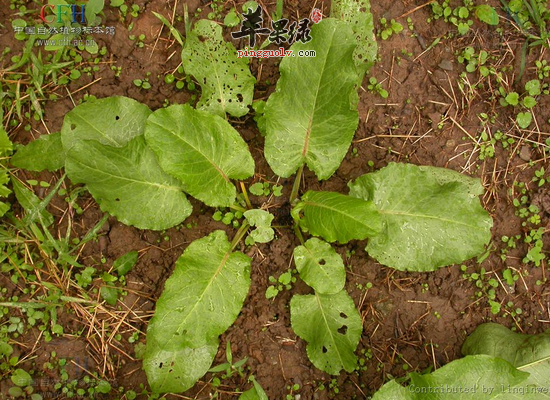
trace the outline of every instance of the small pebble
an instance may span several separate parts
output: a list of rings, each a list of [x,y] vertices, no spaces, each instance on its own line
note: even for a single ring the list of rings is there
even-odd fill
[[[454,65],[452,61],[447,59],[443,59],[439,64],[439,67],[444,70],[449,71],[453,71],[454,69]]]
[[[527,162],[531,160],[531,150],[529,146],[522,146],[519,156],[522,160]]]

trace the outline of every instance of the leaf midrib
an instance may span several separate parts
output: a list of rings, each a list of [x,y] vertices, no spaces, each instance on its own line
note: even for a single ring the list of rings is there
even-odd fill
[[[178,326],[177,332],[183,326],[187,322],[188,318],[192,315],[194,311],[201,302],[205,295],[209,290],[211,286],[226,264],[228,259],[231,254],[231,249],[229,249],[224,255],[218,267],[215,272],[210,279],[202,292],[199,297],[194,303],[193,307],[187,312],[185,317]],[[163,322],[169,314],[167,312],[162,320]]]
[[[196,152],[208,161],[221,176],[226,182],[231,183],[229,178],[220,167],[219,167],[205,154],[199,149],[179,135],[175,132],[171,130],[167,129],[163,126],[152,120],[149,121],[149,122],[166,131],[173,135],[177,139],[192,148]]]
[[[363,226],[366,227],[369,231],[373,231],[374,229],[370,226],[357,219],[352,215],[346,213],[339,209],[334,208],[330,206],[306,200],[303,204],[321,208],[325,208],[335,212],[349,218]]]
[[[323,62],[322,71],[319,76],[319,80],[317,86],[312,109],[310,117],[308,122],[308,126],[306,131],[306,135],[302,152],[302,157],[307,159],[307,154],[309,150],[309,145],[311,134],[312,129],[313,119],[315,115],[318,98],[318,94],[320,90],[321,83],[323,80],[329,53],[327,49],[326,56]],[[330,43],[332,44],[336,29],[333,29],[332,31]]]
[[[131,182],[143,185],[147,185],[160,188],[162,189],[173,190],[180,192],[183,190],[179,187],[171,186],[167,186],[160,184],[148,181],[142,181],[134,179],[129,178],[124,176],[116,175],[111,173],[91,166],[73,158],[72,161],[80,164],[84,167],[89,169],[112,177]]]
[[[451,223],[468,227],[477,230],[484,231],[484,228],[480,226],[470,225],[466,223],[460,221],[452,220],[435,216],[428,215],[422,214],[413,214],[404,212],[400,212],[391,210],[384,210],[378,209],[379,213],[381,214],[401,216],[417,218],[423,218],[430,219],[439,220],[443,222]]]

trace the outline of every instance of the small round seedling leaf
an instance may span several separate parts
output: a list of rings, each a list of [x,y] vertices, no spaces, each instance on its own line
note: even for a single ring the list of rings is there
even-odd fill
[[[33,381],[31,375],[26,371],[20,368],[14,371],[11,376],[11,380],[13,384],[19,387],[25,387],[31,385]]]
[[[537,103],[536,99],[534,97],[530,96],[526,96],[522,101],[524,106],[529,109],[534,107]]]
[[[291,320],[292,328],[298,336],[307,342],[307,355],[311,362],[319,369],[333,375],[339,374],[342,369],[348,372],[353,372],[358,361],[354,353],[360,340],[362,329],[361,318],[353,301],[344,289],[343,290],[335,294],[327,295],[317,293],[313,295],[294,295],[291,301]]]
[[[250,186],[249,191],[254,195],[259,196],[263,196],[264,192],[264,188],[262,183],[260,182],[258,182]]]
[[[529,94],[531,96],[537,96],[541,94],[541,84],[539,80],[537,79],[536,79],[528,81],[525,85],[525,89]]]
[[[274,231],[271,227],[271,223],[274,218],[272,214],[268,212],[263,210],[256,209],[254,210],[249,210],[243,213],[244,216],[250,225],[257,228],[250,233],[250,237],[256,242],[263,243],[267,243],[274,239]]]
[[[340,255],[327,243],[316,238],[311,238],[306,242],[304,246],[299,246],[295,248],[293,253],[296,266],[302,280],[320,294],[333,294],[337,293],[344,288],[346,277],[345,269],[343,261]]]
[[[226,15],[224,19],[224,25],[228,27],[233,27],[237,26],[240,22],[240,20],[239,16],[233,7]]]
[[[514,106],[518,104],[519,102],[519,96],[517,92],[512,92],[508,94],[507,95],[505,98],[506,102],[511,105]]]
[[[531,112],[527,111],[528,112],[521,112],[517,114],[516,121],[519,127],[523,129],[527,129],[530,125],[532,121],[532,116]]]

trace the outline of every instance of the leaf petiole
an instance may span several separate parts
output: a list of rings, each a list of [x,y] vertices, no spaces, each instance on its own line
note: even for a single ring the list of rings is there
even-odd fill
[[[233,252],[236,247],[238,244],[246,234],[250,226],[248,223],[243,223],[243,224],[239,229],[235,235],[231,244],[230,252]]]
[[[293,185],[289,201],[292,206],[298,196],[299,189],[304,168],[305,164],[302,164],[299,168],[296,175],[296,178]]]
[[[253,208],[249,199],[246,188],[244,184],[245,183],[241,181],[240,184],[241,189],[246,203],[248,207],[248,209],[253,209]]]

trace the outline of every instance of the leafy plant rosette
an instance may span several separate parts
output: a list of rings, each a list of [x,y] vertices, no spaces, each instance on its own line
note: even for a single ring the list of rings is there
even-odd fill
[[[330,244],[369,239],[365,251],[382,264],[403,271],[426,272],[463,261],[482,253],[490,239],[492,220],[477,198],[483,191],[480,181],[446,169],[393,163],[376,172],[366,174],[349,183],[350,193],[308,191],[299,197],[300,178],[306,165],[320,179],[330,179],[347,153],[358,124],[357,86],[366,68],[358,68],[358,55],[370,54],[372,58],[359,57],[365,64],[374,62],[373,45],[363,45],[358,53],[357,38],[371,40],[372,17],[349,19],[344,7],[368,2],[344,0],[335,18],[328,18],[312,27],[310,43],[295,43],[292,50],[315,50],[316,58],[284,58],[280,65],[280,80],[265,105],[262,123],[265,127],[265,156],[272,170],[282,178],[297,174],[290,198],[295,232],[302,244],[292,251],[300,278],[313,289],[310,295],[294,295],[290,303],[292,329],[307,343],[307,354],[314,366],[332,375],[356,369],[355,351],[362,334],[361,316],[345,288],[346,276],[343,260]],[[251,258],[234,249],[246,235],[248,244],[273,241],[272,214],[238,204],[234,180],[245,180],[254,174],[254,161],[243,138],[224,117],[228,114],[242,116],[243,104],[247,110],[253,96],[236,96],[242,103],[234,105],[235,88],[228,94],[213,85],[220,72],[209,68],[195,70],[189,63],[187,71],[205,84],[197,110],[188,105],[174,105],[154,111],[130,98],[112,97],[83,103],[66,114],[61,132],[45,136],[18,151],[11,161],[15,166],[35,171],[64,168],[72,183],[83,183],[102,209],[124,223],[142,229],[164,230],[179,224],[193,212],[188,195],[211,207],[232,207],[243,211],[245,221],[230,242],[224,231],[216,231],[191,243],[179,258],[159,300],[147,332],[147,348],[142,362],[152,389],[156,392],[182,392],[192,387],[210,368],[219,348],[219,338],[236,320],[250,290]],[[249,82],[250,69],[230,62],[234,50],[208,22],[199,22],[195,28],[200,40],[186,40],[182,55],[207,60],[219,53],[221,66],[226,56],[236,81]],[[255,381],[252,391],[263,398]],[[246,83],[237,89],[249,90]]]
[[[408,377],[409,382],[405,387],[393,380],[387,383],[373,396],[373,400],[413,400],[431,398],[444,400],[458,398],[464,398],[486,400],[494,399],[511,400],[516,399],[540,400],[550,398],[550,331],[536,335],[518,334],[496,323],[487,323],[479,326],[466,340],[462,348],[464,358],[454,361],[431,373],[423,375],[411,372]]]

